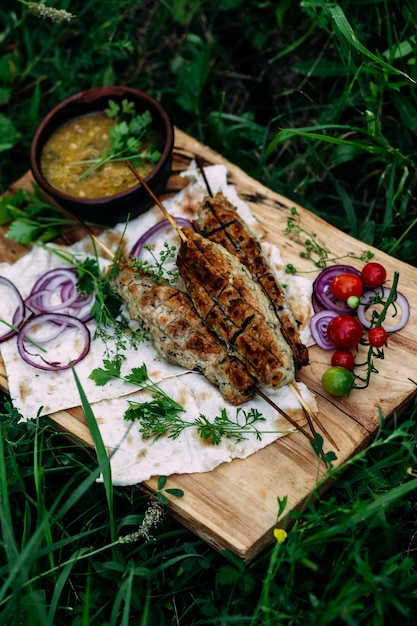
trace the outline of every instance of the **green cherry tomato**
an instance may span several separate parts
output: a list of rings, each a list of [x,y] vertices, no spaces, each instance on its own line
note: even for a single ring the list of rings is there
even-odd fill
[[[360,298],[357,296],[353,296],[353,295],[349,297],[348,298],[346,302],[350,309],[357,309],[360,303]]]
[[[334,296],[340,300],[347,301],[350,297],[354,296],[358,297],[362,295],[363,291],[363,283],[361,278],[354,274],[340,274],[334,278],[330,285],[330,288]]]
[[[355,357],[350,351],[346,350],[338,350],[334,352],[331,358],[331,366],[340,366],[351,371],[355,368]]]
[[[333,366],[325,371],[322,377],[322,385],[326,392],[333,396],[338,397],[345,395],[350,391],[354,378],[353,373],[347,369],[341,366]]]
[[[385,269],[381,264],[374,262],[370,262],[365,265],[362,269],[361,273],[362,279],[365,285],[370,288],[376,288],[382,285],[386,279],[387,273]]]
[[[370,329],[368,335],[368,340],[370,345],[374,347],[379,348],[383,347],[387,343],[388,337],[388,333],[384,328],[376,326]]]
[[[358,345],[362,338],[364,330],[362,324],[357,318],[350,315],[342,314],[332,318],[327,327],[327,336],[330,342],[337,348],[350,349],[355,347]]]

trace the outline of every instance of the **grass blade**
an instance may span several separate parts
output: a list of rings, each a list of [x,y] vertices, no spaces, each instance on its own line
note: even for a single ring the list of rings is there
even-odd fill
[[[113,512],[113,489],[111,471],[110,460],[103,442],[99,428],[92,410],[78,376],[74,368],[72,368],[73,373],[79,394],[83,411],[95,445],[98,463],[101,468],[108,506],[111,542],[115,540],[115,528]]]

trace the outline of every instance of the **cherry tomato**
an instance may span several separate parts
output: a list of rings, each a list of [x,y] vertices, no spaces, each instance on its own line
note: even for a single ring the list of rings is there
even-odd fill
[[[361,296],[363,292],[363,283],[361,278],[354,274],[340,274],[334,278],[330,285],[330,289],[335,297],[343,301],[347,301],[352,296]]]
[[[382,285],[386,279],[387,273],[385,269],[381,264],[375,262],[371,262],[366,264],[363,268],[361,272],[362,279],[366,286],[372,288],[376,288]]]
[[[344,315],[338,315],[330,320],[327,329],[327,335],[329,340],[335,347],[348,349],[356,347],[358,345],[362,338],[364,330],[362,325],[358,319],[349,315],[342,314]]]
[[[357,309],[359,306],[360,302],[360,298],[357,296],[349,296],[346,302],[350,309]]]
[[[368,339],[371,346],[379,348],[383,346],[387,343],[388,338],[388,334],[386,330],[381,327],[377,326],[370,329],[368,335]]]
[[[340,366],[351,371],[354,369],[355,363],[355,357],[350,351],[346,350],[338,350],[333,353],[331,360],[331,366]]]
[[[322,384],[324,389],[332,396],[342,396],[347,394],[351,389],[354,378],[352,372],[345,368],[340,366],[334,366],[325,371],[322,377]]]

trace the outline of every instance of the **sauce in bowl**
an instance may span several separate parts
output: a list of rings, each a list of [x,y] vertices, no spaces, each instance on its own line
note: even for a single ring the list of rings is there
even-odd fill
[[[40,165],[43,176],[53,187],[69,195],[80,198],[90,199],[108,197],[121,193],[137,185],[138,181],[124,161],[111,161],[106,163],[85,176],[81,176],[91,164],[78,162],[101,158],[111,146],[109,132],[115,121],[103,112],[94,112],[74,119],[66,123],[55,131],[42,148]],[[149,149],[158,150],[163,146],[162,136],[151,132],[150,139],[146,139],[142,142],[140,151]],[[146,177],[155,167],[155,162],[143,157],[139,164],[135,161],[135,166],[141,177]]]

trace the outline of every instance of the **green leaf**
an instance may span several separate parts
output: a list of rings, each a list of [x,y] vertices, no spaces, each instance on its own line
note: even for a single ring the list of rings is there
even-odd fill
[[[95,368],[88,377],[95,382],[97,386],[103,386],[111,380],[115,378],[119,378],[121,369],[121,360],[117,358],[112,361],[108,360],[107,359],[103,360],[104,368]]]
[[[11,119],[7,117],[0,113],[0,134],[1,140],[0,147],[0,151],[4,151],[10,149],[15,144],[17,136],[17,131]]]
[[[231,565],[227,564],[219,567],[216,574],[216,578],[219,585],[231,585],[237,583],[241,577],[241,573],[237,569]]]
[[[143,364],[136,368],[132,368],[131,373],[126,376],[126,381],[136,385],[141,386],[144,382],[148,380],[148,375],[146,366],[147,365]]]
[[[158,477],[157,486],[158,490],[163,490],[167,482],[167,476],[162,475]]]
[[[6,237],[20,243],[25,244],[29,244],[36,240],[40,231],[39,225],[33,223],[28,220],[14,220],[6,233]]]
[[[180,489],[174,488],[168,488],[164,490],[166,491],[165,492],[176,497],[183,497],[184,495],[184,491]]]
[[[326,3],[326,7],[337,28],[337,31],[356,49],[361,53],[374,61],[390,73],[401,75],[403,76],[412,83],[416,82],[413,78],[404,72],[394,67],[367,49],[359,40],[355,32],[348,21],[342,8],[338,5],[331,6]]]
[[[72,366],[72,370],[80,398],[85,417],[93,439],[96,451],[98,461],[102,474],[108,504],[110,527],[110,534],[113,541],[115,537],[115,530],[113,512],[113,488],[110,461],[95,417],[75,369]]]
[[[104,109],[105,112],[108,117],[113,118],[117,117],[120,111],[120,106],[114,101],[109,99],[108,103],[108,107]]]
[[[168,499],[162,492],[158,491],[157,494],[156,493],[158,499],[161,503],[161,504],[165,505],[165,506],[169,504],[169,500]]]

